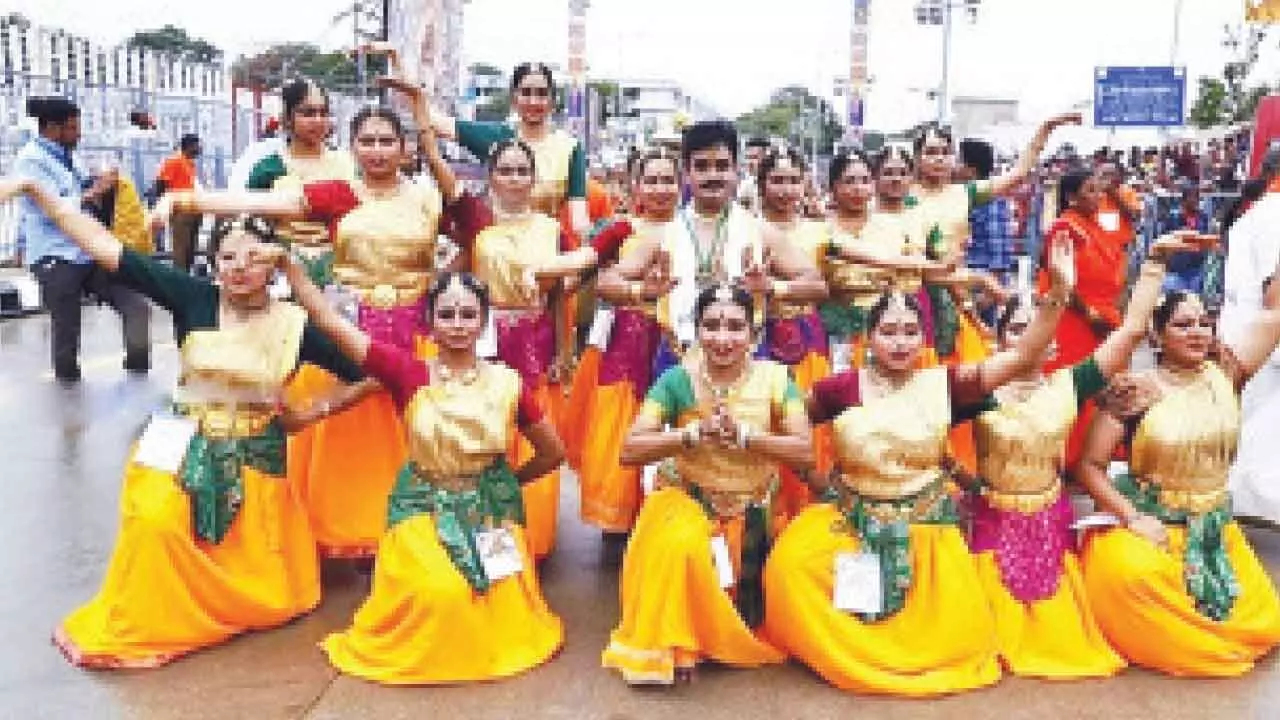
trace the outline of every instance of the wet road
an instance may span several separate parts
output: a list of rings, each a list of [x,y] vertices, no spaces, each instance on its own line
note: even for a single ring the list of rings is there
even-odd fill
[[[547,599],[567,622],[567,645],[557,660],[525,676],[496,683],[450,688],[387,688],[335,675],[315,645],[325,633],[344,626],[367,590],[366,581],[339,564],[326,569],[325,600],[316,613],[277,630],[248,635],[154,671],[85,672],[69,666],[48,640],[60,617],[94,594],[116,535],[119,474],[128,444],[174,377],[175,354],[171,343],[157,348],[156,367],[149,378],[129,378],[121,372],[118,321],[110,311],[87,311],[82,385],[65,390],[47,374],[47,321],[40,317],[0,322],[0,579],[0,718],[169,718],[223,720],[462,717],[473,718],[651,718],[695,715],[700,720],[757,718],[844,718],[856,713],[888,718],[975,717],[1030,718],[1280,718],[1280,670],[1273,655],[1245,678],[1217,681],[1172,679],[1132,669],[1111,680],[1059,684],[1009,678],[994,688],[942,700],[912,701],[853,697],[833,689],[799,665],[752,671],[703,669],[693,685],[674,689],[630,689],[597,662],[617,613],[617,551],[603,547],[599,534],[577,523],[574,485],[566,482],[559,548],[542,570]],[[1273,575],[1280,571],[1280,531],[1250,532]],[[170,339],[160,312],[154,338]]]

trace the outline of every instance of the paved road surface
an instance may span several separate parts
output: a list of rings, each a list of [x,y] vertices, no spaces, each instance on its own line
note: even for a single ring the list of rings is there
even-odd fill
[[[277,630],[249,635],[154,671],[85,672],[69,666],[47,639],[61,616],[94,593],[115,540],[119,473],[127,445],[174,377],[175,357],[171,342],[157,350],[157,366],[149,379],[128,378],[121,372],[118,321],[108,310],[87,313],[83,384],[70,390],[59,387],[47,375],[47,319],[38,317],[0,323],[0,579],[0,719],[105,718],[242,720],[370,718],[653,718],[846,718],[850,716],[902,718],[1218,718],[1280,718],[1280,674],[1273,656],[1246,678],[1216,681],[1172,679],[1133,669],[1112,680],[1059,684],[1008,678],[995,688],[941,700],[913,701],[853,697],[833,689],[799,665],[752,671],[704,669],[693,685],[676,689],[629,689],[616,676],[599,669],[598,657],[617,614],[617,553],[603,548],[598,534],[577,523],[574,484],[565,483],[559,550],[542,571],[547,599],[566,620],[568,639],[561,656],[542,668],[510,681],[451,688],[387,688],[335,675],[315,645],[325,633],[344,626],[367,589],[365,581],[341,565],[326,568],[325,601],[316,613]],[[1280,531],[1250,533],[1274,575],[1280,568]],[[159,341],[169,340],[167,326],[154,332]]]

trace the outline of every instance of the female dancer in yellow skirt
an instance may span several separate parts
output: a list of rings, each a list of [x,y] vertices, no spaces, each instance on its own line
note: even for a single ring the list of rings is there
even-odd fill
[[[1171,238],[1152,244],[1152,260],[1144,264],[1121,326],[1087,359],[1046,376],[1039,366],[997,391],[975,421],[981,488],[974,507],[970,545],[977,558],[979,575],[995,616],[1001,660],[1013,674],[1056,679],[1111,676],[1126,664],[1107,642],[1092,614],[1074,550],[1073,511],[1061,480],[1067,437],[1082,404],[1102,390],[1110,378],[1128,366],[1131,355],[1142,339],[1159,295],[1164,272],[1163,260],[1179,242]],[[1005,306],[996,327],[1001,350],[1010,350],[1033,321],[1035,310],[1017,297]]]
[[[776,236],[776,242],[788,245],[797,257],[804,258],[815,280],[791,282],[778,278],[763,286],[751,282],[764,277],[751,269],[752,263],[746,262],[745,282],[758,299],[768,295],[773,299],[765,313],[763,337],[757,352],[758,357],[779,362],[789,367],[800,390],[805,393],[819,380],[830,373],[828,341],[821,318],[813,302],[826,299],[827,287],[816,271],[828,244],[829,231],[826,223],[802,218],[799,214],[799,205],[804,196],[806,183],[804,160],[793,148],[771,150],[761,161],[758,176],[764,232]],[[781,516],[789,519],[801,511],[810,501],[808,485],[784,466],[778,503]],[[815,463],[819,471],[830,466],[831,440],[828,430],[822,429],[814,433]],[[765,273],[771,258],[764,258]]]
[[[489,182],[493,203],[494,223],[477,234],[472,251],[475,274],[491,288],[493,304],[490,332],[495,347],[484,349],[521,374],[527,389],[545,405],[552,418],[557,418],[563,397],[558,378],[549,372],[557,355],[557,323],[564,319],[553,316],[546,282],[578,271],[616,254],[619,238],[615,233],[600,232],[593,240],[610,243],[609,248],[586,246],[578,251],[566,251],[563,233],[555,220],[533,211],[531,203],[536,167],[534,150],[517,139],[499,142],[489,155]],[[559,503],[559,470],[555,470],[522,488],[527,509],[526,528],[532,553],[538,558],[546,557],[554,547]],[[529,457],[531,446],[516,434],[512,434],[512,464],[519,464]],[[545,271],[557,266],[554,277]]]
[[[99,594],[66,617],[55,633],[55,641],[74,664],[91,667],[154,667],[246,631],[276,627],[314,608],[322,596],[314,540],[303,507],[285,479],[285,430],[319,417],[312,408],[295,414],[281,403],[284,387],[300,362],[311,362],[353,382],[361,377],[358,368],[343,359],[294,306],[269,299],[267,289],[280,248],[264,245],[271,228],[247,223],[219,229],[221,244],[216,264],[218,285],[186,275],[129,250],[97,222],[34,186],[5,182],[0,199],[24,191],[72,239],[99,264],[171,312],[180,345],[181,374],[170,417],[155,419],[126,466],[121,496],[122,526]]]
[[[564,451],[542,408],[516,371],[477,358],[476,346],[490,309],[487,289],[469,274],[439,274],[426,295],[438,356],[423,362],[415,353],[366,334],[335,312],[296,263],[287,270],[299,302],[346,356],[357,362],[391,393],[408,426],[409,460],[399,473],[387,510],[388,529],[380,541],[371,594],[357,612],[349,630],[328,636],[322,644],[332,664],[344,673],[387,684],[436,684],[494,679],[519,674],[549,660],[563,643],[563,626],[543,599],[524,530],[520,487],[557,466]],[[514,470],[505,459],[511,428],[518,428],[535,448],[531,460]]]
[[[167,196],[173,209],[220,214],[247,212],[280,219],[305,219],[331,227],[334,247],[332,298],[373,337],[425,355],[430,351],[423,308],[425,292],[435,267],[435,250],[442,199],[433,188],[408,181],[399,173],[405,151],[403,128],[398,115],[384,108],[365,108],[354,117],[351,136],[362,179],[352,182],[336,180],[307,183],[300,188],[268,192],[205,191]],[[403,428],[389,394],[375,391],[350,410],[313,428],[306,443],[292,450],[290,475],[307,508],[322,554],[337,557],[371,557],[384,530],[386,498],[406,457]],[[291,386],[291,395],[308,399],[326,393],[330,379],[313,372]],[[161,216],[170,210],[167,206],[156,209]]]
[[[664,330],[658,321],[656,302],[671,288],[669,258],[663,254],[655,258],[641,281],[610,275],[603,277],[597,288],[600,296],[610,304],[611,319],[607,339],[598,339],[603,345],[597,362],[580,364],[575,379],[575,393],[582,403],[581,454],[577,468],[581,496],[580,511],[583,521],[611,534],[631,531],[643,500],[639,468],[621,465],[621,448],[637,415],[645,393],[652,384]],[[633,167],[635,201],[642,214],[628,222],[636,236],[664,236],[679,229],[674,215],[679,202],[679,163],[676,155],[660,147],[642,154]]]
[[[662,486],[645,500],[624,557],[621,584],[621,618],[602,657],[603,666],[617,669],[629,683],[673,684],[677,672],[690,672],[699,661],[710,660],[734,666],[754,666],[782,661],[784,655],[754,634],[763,610],[760,570],[769,545],[768,506],[780,463],[804,471],[812,462],[812,446],[801,398],[784,365],[751,359],[753,303],[747,292],[722,286],[703,289],[695,303],[699,353],[688,353],[682,363],[664,372],[651,389],[622,454],[624,463],[641,464],[667,458],[659,475]]]
[[[1236,676],[1248,672],[1259,658],[1280,643],[1280,599],[1269,576],[1231,516],[1227,477],[1240,431],[1239,389],[1269,357],[1280,340],[1280,282],[1269,282],[1262,312],[1238,341],[1222,345],[1216,360],[1209,356],[1214,341],[1212,321],[1197,296],[1181,292],[1168,293],[1153,313],[1160,357],[1156,368],[1116,381],[1102,400],[1086,440],[1078,475],[1100,507],[1118,517],[1122,526],[1091,534],[1085,541],[1082,557],[1085,586],[1099,625],[1113,646],[1132,663],[1177,676]],[[1112,452],[1123,442],[1129,450],[1129,473],[1110,481],[1107,474]]]
[[[824,491],[826,502],[808,507],[780,536],[765,567],[765,636],[840,688],[858,692],[920,696],[950,693],[992,684],[1000,678],[994,622],[972,559],[958,528],[954,501],[948,493],[944,460],[948,427],[1001,385],[1035,365],[1046,350],[1069,288],[1069,250],[1054,255],[1055,288],[1049,302],[1013,349],[995,355],[979,364],[917,369],[923,313],[914,298],[898,293],[888,294],[867,313],[872,363],[863,369],[832,376],[816,386],[809,406],[814,423],[833,421],[839,475]]]

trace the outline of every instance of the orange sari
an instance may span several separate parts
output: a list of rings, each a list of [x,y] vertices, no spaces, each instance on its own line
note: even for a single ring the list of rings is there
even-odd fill
[[[1076,279],[1075,295],[1080,302],[1106,320],[1113,327],[1119,327],[1121,314],[1118,308],[1125,289],[1127,263],[1127,244],[1123,232],[1127,219],[1122,219],[1120,231],[1107,232],[1094,219],[1069,208],[1052,225],[1046,235],[1048,241],[1062,233],[1069,237],[1074,250]],[[1093,353],[1104,339],[1096,333],[1085,314],[1069,306],[1062,316],[1057,328],[1055,356],[1046,364],[1046,373],[1081,362]],[[1068,442],[1066,460],[1069,465],[1074,465],[1079,458],[1085,428],[1091,423],[1095,408],[1090,401],[1081,410]],[[1041,292],[1047,291],[1048,275],[1042,270],[1039,281]]]

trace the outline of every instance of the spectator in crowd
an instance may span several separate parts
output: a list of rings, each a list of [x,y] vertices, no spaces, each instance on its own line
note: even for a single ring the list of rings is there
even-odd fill
[[[66,384],[80,381],[79,357],[82,299],[88,291],[109,303],[121,317],[125,349],[124,368],[131,372],[146,373],[150,366],[149,305],[143,297],[119,283],[98,266],[26,197],[19,200],[20,252],[40,285],[43,302],[51,321],[51,357],[55,377]],[[80,139],[80,109],[63,97],[35,97],[28,99],[27,112],[37,120],[38,134],[19,151],[14,163],[14,174],[31,180],[74,205],[64,212],[85,211],[114,218],[129,202],[122,194],[119,175],[114,170],[102,173],[95,179],[88,179],[76,165],[72,154]]]
[[[1004,282],[1014,263],[1014,230],[1013,204],[1009,198],[999,197],[972,209],[969,218],[971,231],[966,253],[966,264],[971,268],[987,270]],[[960,166],[958,170],[961,182],[986,181],[992,176],[995,160],[994,150],[991,144],[981,140],[967,139],[959,144]]]
[[[201,155],[201,145],[199,137],[194,134],[186,134],[181,137],[178,150],[161,164],[155,181],[155,196],[158,198],[169,192],[194,191],[198,184],[198,172],[195,160]],[[175,266],[187,271],[191,269],[198,236],[203,216],[186,214],[173,216],[170,226],[173,262]]]

